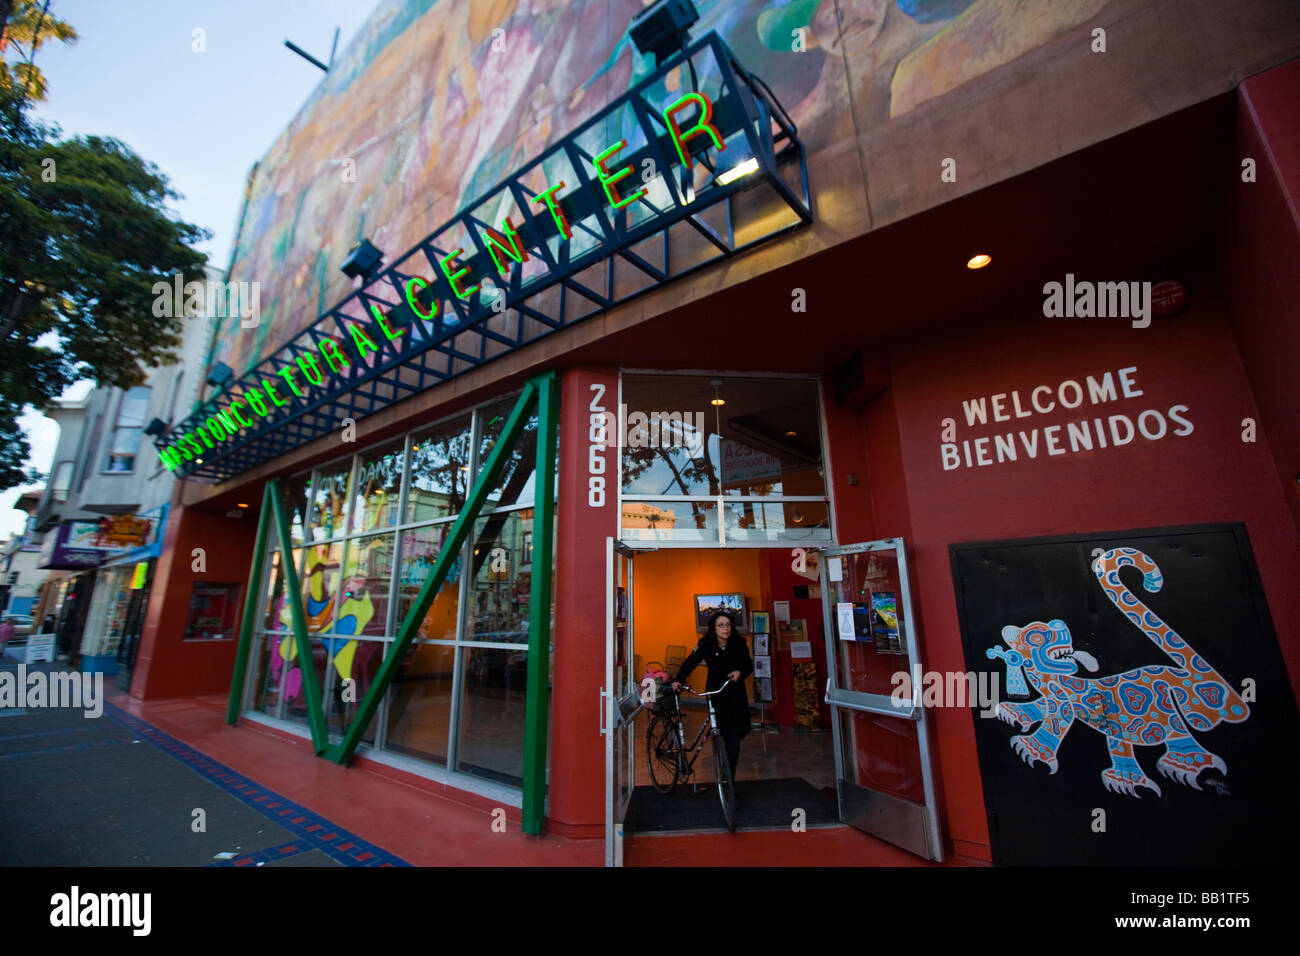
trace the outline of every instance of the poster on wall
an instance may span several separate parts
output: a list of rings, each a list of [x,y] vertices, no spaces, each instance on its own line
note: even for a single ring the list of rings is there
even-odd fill
[[[792,642],[806,640],[806,629],[804,619],[798,619],[778,622],[777,629],[777,650],[788,650]]]
[[[800,660],[792,662],[794,717],[796,729],[807,731],[821,730],[821,703],[815,662],[811,660]]]
[[[1294,797],[1300,779],[1293,753],[1300,722],[1244,527],[1234,524],[950,546],[967,670],[995,689],[999,702],[984,716],[974,707],[974,724],[994,863],[1001,865],[1241,865],[1286,859],[1300,844]]]
[[[871,591],[871,618],[870,635],[875,640],[879,653],[905,654],[900,635],[896,592],[891,591]]]

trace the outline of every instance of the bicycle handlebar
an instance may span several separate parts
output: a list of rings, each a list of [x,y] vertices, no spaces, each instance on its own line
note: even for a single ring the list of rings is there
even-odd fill
[[[681,692],[686,692],[699,697],[707,697],[715,695],[719,693],[732,682],[729,678],[725,683],[715,690],[710,692],[698,692],[691,688],[687,685],[683,684],[681,688]]]

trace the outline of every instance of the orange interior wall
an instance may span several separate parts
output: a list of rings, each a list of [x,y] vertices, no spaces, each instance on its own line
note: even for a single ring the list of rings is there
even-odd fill
[[[747,611],[770,610],[763,592],[761,565],[766,551],[759,549],[664,549],[637,555],[634,562],[632,608],[634,635],[634,653],[641,657],[641,674],[650,661],[664,662],[668,645],[684,645],[688,652],[694,648],[700,636],[695,627],[693,595],[712,591],[740,591],[745,594]],[[701,665],[692,676],[690,683],[697,689],[703,689],[705,670]],[[752,656],[753,642],[747,626],[743,631]],[[745,684],[753,700],[752,676]]]

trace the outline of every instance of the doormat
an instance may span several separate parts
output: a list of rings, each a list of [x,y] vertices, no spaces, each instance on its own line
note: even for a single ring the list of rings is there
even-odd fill
[[[806,812],[806,825],[839,823],[837,800],[835,790],[819,790],[802,778],[739,781],[735,784],[737,828],[766,827],[789,827],[794,819],[793,810],[802,809]],[[624,824],[625,833],[660,832],[726,828],[716,786],[709,784],[697,793],[680,784],[669,795],[660,794],[649,786],[635,787]]]

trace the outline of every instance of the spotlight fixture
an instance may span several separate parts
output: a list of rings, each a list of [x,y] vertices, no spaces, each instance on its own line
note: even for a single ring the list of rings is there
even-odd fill
[[[364,238],[351,249],[340,269],[350,278],[362,277],[368,280],[377,272],[382,264],[383,253],[367,239]]]
[[[685,48],[689,41],[689,29],[699,18],[699,14],[691,0],[658,0],[649,7],[632,18],[630,29],[630,36],[638,51],[643,54],[654,54],[656,68]]]
[[[711,405],[718,407],[722,406],[726,404],[725,399],[721,398],[719,391],[724,381],[715,378],[710,380],[709,384],[713,386],[715,394],[714,398],[710,400]]]
[[[161,434],[168,428],[167,423],[158,418],[153,418],[144,429],[144,434],[151,436],[156,436]]]
[[[720,186],[725,186],[737,180],[758,170],[759,166],[756,158],[751,158],[721,173],[716,179],[716,183]]]
[[[212,365],[209,369],[205,380],[207,384],[216,387],[223,387],[233,379],[233,370],[223,362],[218,361]]]
[[[966,264],[967,268],[973,270],[982,268],[991,263],[991,255],[980,253],[971,257]]]

